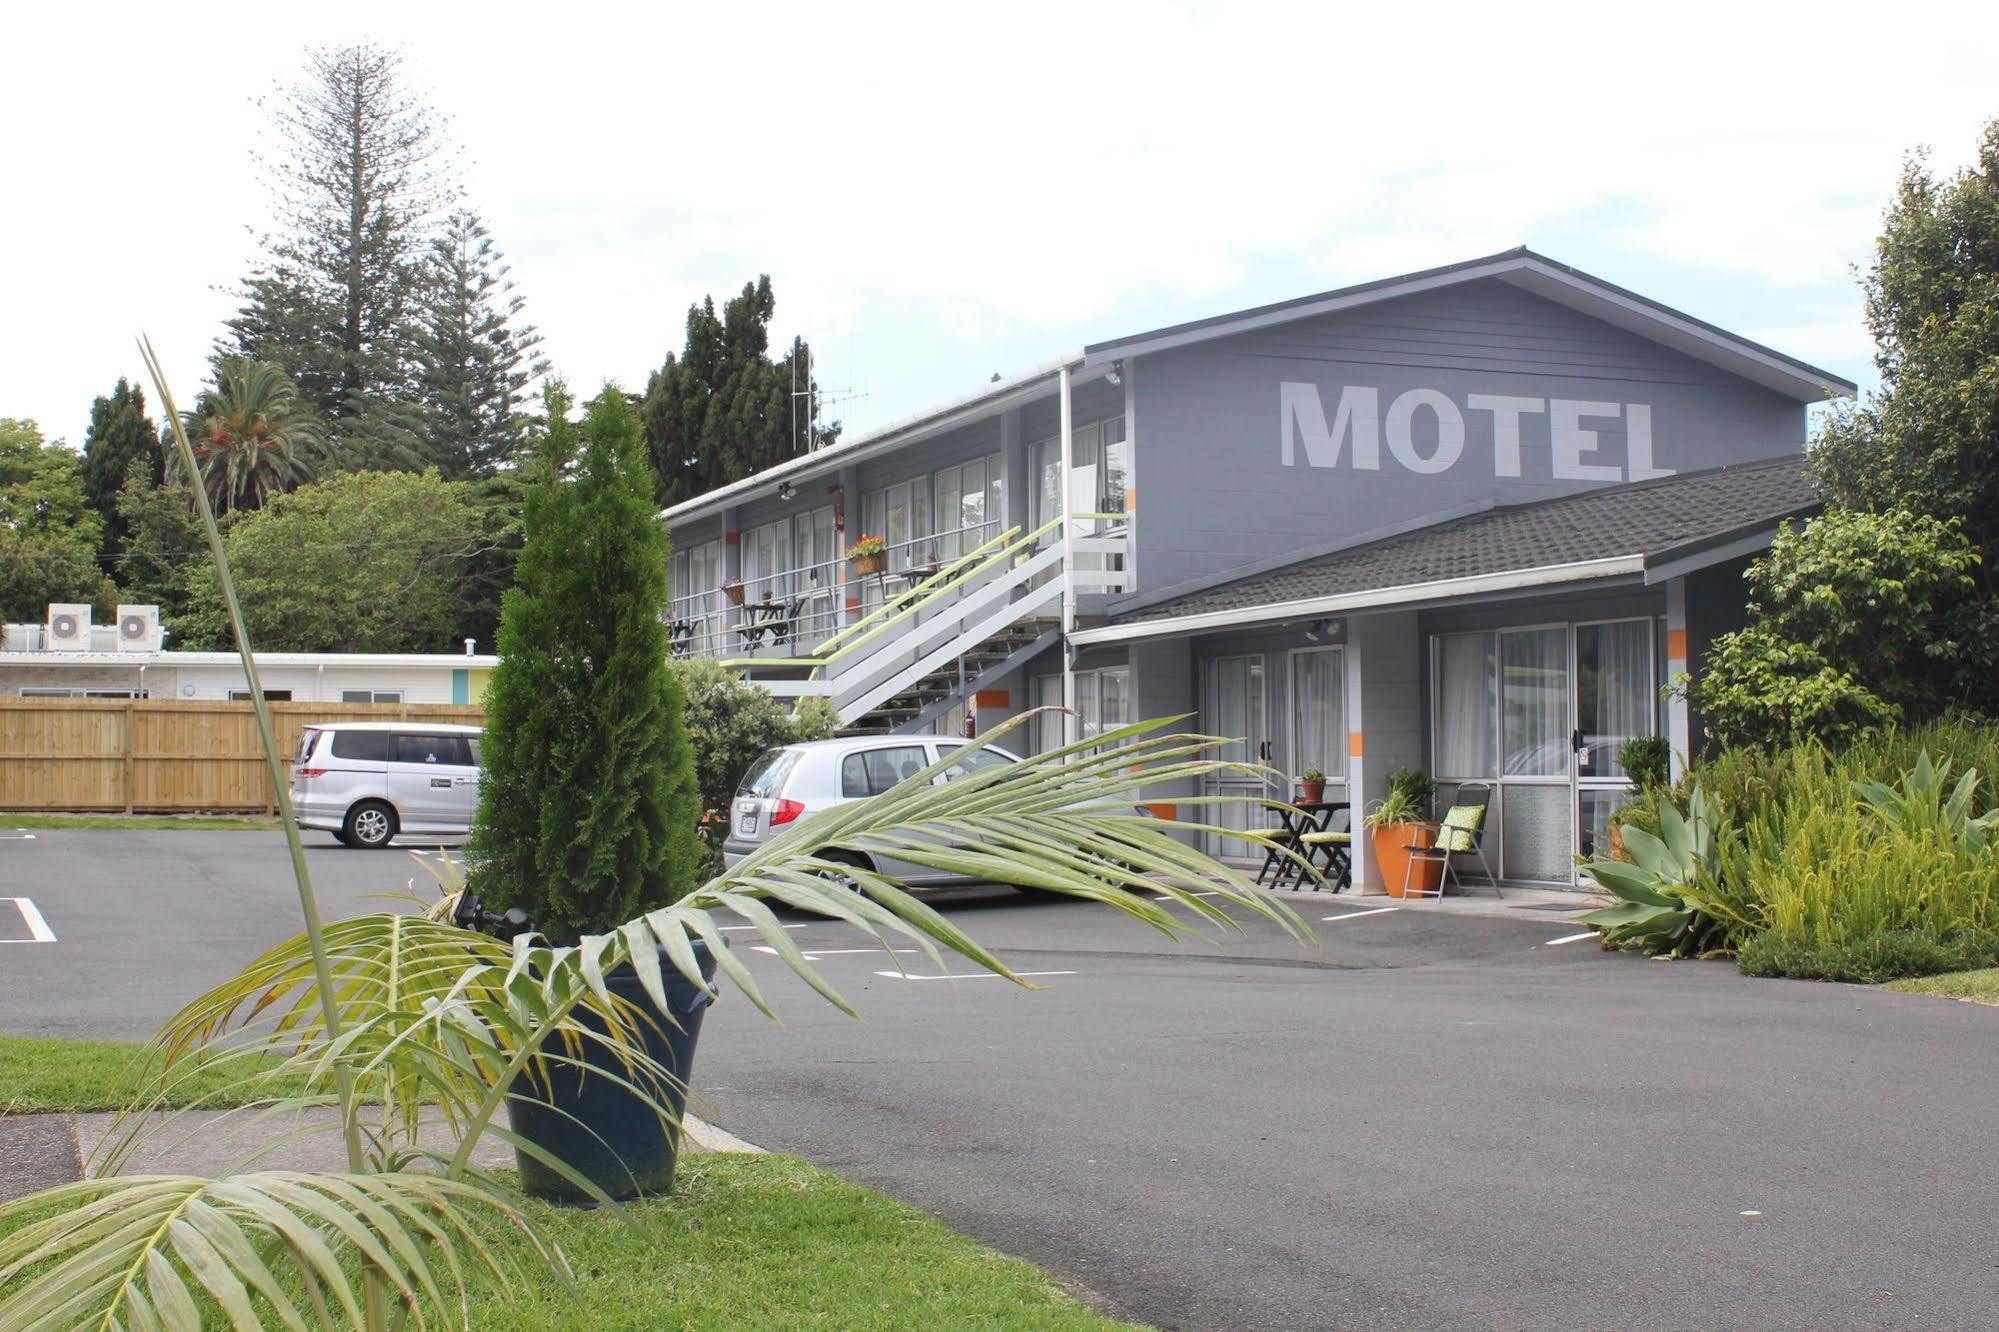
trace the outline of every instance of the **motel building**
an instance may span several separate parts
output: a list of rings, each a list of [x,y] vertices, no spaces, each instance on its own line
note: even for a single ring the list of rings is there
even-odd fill
[[[1040,714],[1019,747],[1044,748],[1133,719],[1189,713],[1207,733],[1239,738],[1233,755],[1294,777],[1317,768],[1358,817],[1396,768],[1416,764],[1440,780],[1440,809],[1463,783],[1490,784],[1485,852],[1502,881],[1565,886],[1630,788],[1617,759],[1624,739],[1663,734],[1679,757],[1701,746],[1702,718],[1661,686],[1699,666],[1706,643],[1745,620],[1744,569],[1784,522],[1814,509],[1803,461],[1809,405],[1855,392],[1847,380],[1523,249],[1098,343],[878,430],[805,455],[670,509],[675,650],[718,657],[782,697],[826,696],[856,733],[982,732],[1032,706],[1067,703],[1074,714]],[[1291,795],[1221,778],[1201,791],[1159,792],[1163,817],[1192,795]],[[863,533],[887,540],[882,569],[859,569],[842,554]],[[1355,885],[1379,884],[1365,838],[1356,836]]]

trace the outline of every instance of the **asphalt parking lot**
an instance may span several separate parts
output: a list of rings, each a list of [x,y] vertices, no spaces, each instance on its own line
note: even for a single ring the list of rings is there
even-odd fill
[[[1171,1328],[1987,1328],[1999,1289],[1991,1106],[1999,1102],[1998,1010],[1850,987],[1748,980],[1724,964],[1665,964],[1603,954],[1557,917],[1467,918],[1343,897],[1306,902],[1322,943],[1304,951],[1264,927],[1222,940],[1174,943],[1097,908],[982,889],[940,900],[955,922],[1049,988],[1033,993],[916,955],[888,958],[836,923],[793,919],[794,934],[865,1017],[844,1018],[752,950],[782,1022],[727,994],[705,1029],[695,1078],[701,1113],[731,1131],[909,1199],[995,1246],[1033,1259],[1126,1315]],[[57,943],[0,945],[0,1031],[139,1037],[176,1005],[297,925],[281,840],[268,833],[50,833],[0,844],[0,898],[31,895]],[[327,845],[311,854],[329,915],[365,908],[412,877],[408,858]],[[0,938],[24,935],[0,901]]]

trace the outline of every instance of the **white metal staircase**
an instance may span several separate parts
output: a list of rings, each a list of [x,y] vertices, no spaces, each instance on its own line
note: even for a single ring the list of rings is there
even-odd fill
[[[1102,524],[1122,521],[1122,516],[1087,514],[1054,520],[1031,533],[1013,527],[880,605],[806,654],[789,657],[746,657],[723,662],[781,697],[821,697],[830,700],[849,733],[915,731],[1060,641],[1065,585],[1082,592],[1118,591],[1125,587],[1123,531],[1100,531]]]

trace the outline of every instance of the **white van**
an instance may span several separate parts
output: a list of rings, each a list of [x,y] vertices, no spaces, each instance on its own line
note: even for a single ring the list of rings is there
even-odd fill
[[[482,729],[475,726],[410,722],[339,722],[305,727],[290,779],[290,794],[302,827],[329,831],[347,847],[381,848],[399,834],[460,838],[469,832],[479,797],[479,748]]]

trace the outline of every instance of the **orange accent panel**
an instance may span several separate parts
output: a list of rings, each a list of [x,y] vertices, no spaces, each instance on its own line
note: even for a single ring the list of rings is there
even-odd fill
[[[1137,504],[1136,486],[1126,485],[1125,512],[1135,512]]]
[[[1668,629],[1666,637],[1666,655],[1669,660],[1684,662],[1688,659],[1688,635],[1686,629]]]
[[[1163,820],[1177,820],[1177,805],[1170,802],[1159,802],[1155,803],[1147,803],[1143,807],[1154,816]]]
[[[1364,751],[1363,733],[1357,730],[1350,732],[1349,743],[1349,755],[1356,758],[1363,757]]]
[[[850,597],[845,600],[846,609],[850,611],[858,611],[861,607],[862,603],[859,598]]]
[[[1005,708],[1010,706],[1010,693],[1006,690],[980,690],[975,692],[973,700],[974,707],[981,709],[990,708]]]
[[[724,532],[723,539],[725,545],[734,546],[739,545],[741,533],[737,531],[732,531]]]

